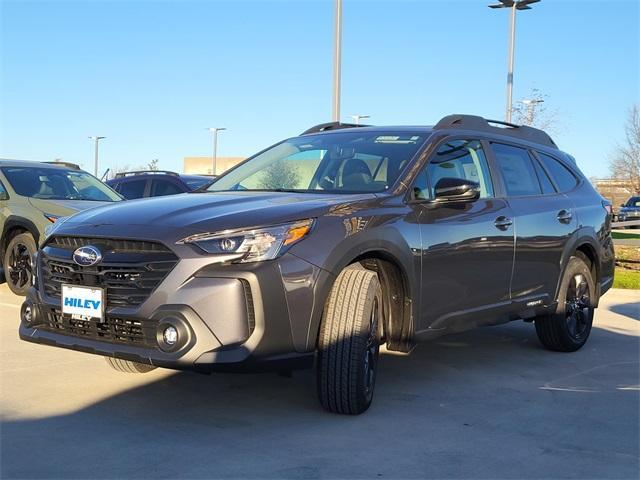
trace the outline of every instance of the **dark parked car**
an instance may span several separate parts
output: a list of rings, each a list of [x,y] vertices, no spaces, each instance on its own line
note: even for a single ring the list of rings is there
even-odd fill
[[[165,171],[152,170],[148,171],[123,172],[116,174],[116,178],[106,181],[107,186],[108,185],[127,199],[132,199],[180,194],[194,191],[208,187],[214,180],[213,176],[191,175],[181,175],[175,172]]]
[[[327,123],[270,147],[222,175],[206,192],[100,207],[56,224],[39,252],[37,280],[21,310],[20,336],[23,340],[104,355],[112,367],[126,372],[144,372],[157,367],[206,371],[236,369],[285,369],[316,364],[319,402],[331,412],[358,414],[369,408],[375,384],[380,344],[392,351],[409,352],[419,342],[482,325],[493,325],[519,319],[534,323],[540,341],[549,350],[575,352],[586,343],[600,297],[613,282],[614,252],[610,233],[611,207],[594,189],[569,155],[560,151],[545,132],[528,127],[491,123],[480,117],[453,114],[431,127],[352,127]]]
[[[618,212],[617,216],[617,220],[621,222],[629,221],[634,220],[640,220],[640,196],[633,196],[628,199],[621,207]],[[635,228],[639,228],[636,225]]]

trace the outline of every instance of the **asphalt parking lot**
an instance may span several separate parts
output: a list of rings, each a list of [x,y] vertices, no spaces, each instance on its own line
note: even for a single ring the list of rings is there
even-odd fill
[[[383,355],[374,406],[360,418],[325,414],[316,403],[313,372],[296,372],[292,379],[269,374],[218,374],[209,376],[160,370],[144,375],[120,374],[108,368],[100,357],[21,342],[17,336],[19,299],[0,286],[0,336],[1,478],[106,478],[141,477],[164,478],[464,478],[639,478],[640,343],[640,291],[613,290],[604,297],[589,344],[576,354],[547,353],[538,345],[532,325],[521,322],[473,331],[419,346],[411,356]]]

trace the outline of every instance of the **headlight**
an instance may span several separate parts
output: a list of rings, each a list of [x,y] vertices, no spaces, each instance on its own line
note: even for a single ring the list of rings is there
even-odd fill
[[[193,235],[177,242],[179,244],[194,244],[207,253],[226,255],[234,255],[233,261],[237,263],[255,262],[277,258],[286,249],[304,238],[311,230],[313,223],[312,219],[268,227]]]
[[[64,218],[62,216],[58,215],[51,214],[47,213],[43,213],[43,214],[47,220],[48,220],[52,223],[53,223],[57,222],[60,218]]]

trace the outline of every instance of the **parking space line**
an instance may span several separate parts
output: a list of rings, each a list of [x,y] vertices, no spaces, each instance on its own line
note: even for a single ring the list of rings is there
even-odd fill
[[[0,306],[3,307],[19,308],[20,306],[21,305],[12,304],[8,303],[0,302]]]

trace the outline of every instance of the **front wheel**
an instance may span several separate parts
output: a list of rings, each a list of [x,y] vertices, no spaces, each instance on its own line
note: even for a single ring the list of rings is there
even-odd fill
[[[535,326],[538,337],[543,346],[550,350],[565,352],[572,352],[581,348],[586,342],[591,331],[594,314],[593,302],[595,293],[594,281],[589,268],[582,258],[574,256],[570,258],[563,276],[559,291],[557,308],[555,314],[542,316],[535,319]]]
[[[157,367],[150,365],[116,358],[110,357],[104,357],[108,365],[115,370],[119,372],[126,373],[146,373],[151,371],[157,368]]]
[[[334,284],[324,309],[318,343],[317,381],[319,400],[325,409],[335,413],[356,415],[368,410],[372,400],[376,377],[382,317],[382,290],[376,273],[362,268],[347,268],[341,272]]]
[[[36,243],[31,233],[25,232],[13,237],[8,244],[5,253],[3,261],[3,267],[6,281],[9,288],[15,295],[25,296],[32,282],[33,270],[33,258],[37,250]]]

